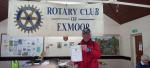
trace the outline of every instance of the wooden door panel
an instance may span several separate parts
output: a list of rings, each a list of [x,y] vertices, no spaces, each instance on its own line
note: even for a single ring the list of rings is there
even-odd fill
[[[141,59],[140,59],[143,54],[143,46],[142,39],[142,35],[139,35],[135,36],[135,42],[136,54],[136,62],[139,63]]]

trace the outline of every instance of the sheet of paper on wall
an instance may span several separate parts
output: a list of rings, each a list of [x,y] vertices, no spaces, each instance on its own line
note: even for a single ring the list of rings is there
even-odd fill
[[[82,53],[81,46],[79,45],[73,45],[75,46],[71,46],[71,61],[75,62],[82,61]]]
[[[139,43],[139,51],[143,51],[143,47],[142,43]]]

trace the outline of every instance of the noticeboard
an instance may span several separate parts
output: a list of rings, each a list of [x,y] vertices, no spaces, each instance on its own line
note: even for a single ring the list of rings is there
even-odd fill
[[[11,37],[5,34],[2,34],[1,37],[1,57],[26,57],[35,56],[39,56],[43,50],[43,37]]]

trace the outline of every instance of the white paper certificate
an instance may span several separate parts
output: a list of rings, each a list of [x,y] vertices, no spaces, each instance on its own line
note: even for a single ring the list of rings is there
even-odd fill
[[[81,45],[73,45],[75,46],[71,46],[71,61],[75,62],[82,61],[82,54]]]

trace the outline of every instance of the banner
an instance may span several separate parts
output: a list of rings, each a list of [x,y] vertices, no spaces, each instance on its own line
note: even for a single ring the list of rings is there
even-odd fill
[[[90,28],[92,33],[92,35],[99,35],[103,34],[103,7],[101,3],[93,4],[60,4],[45,2],[41,2],[23,1],[9,1],[9,5],[8,22],[8,35],[13,36],[62,36],[66,35],[73,36],[81,36],[81,31],[85,28]]]

